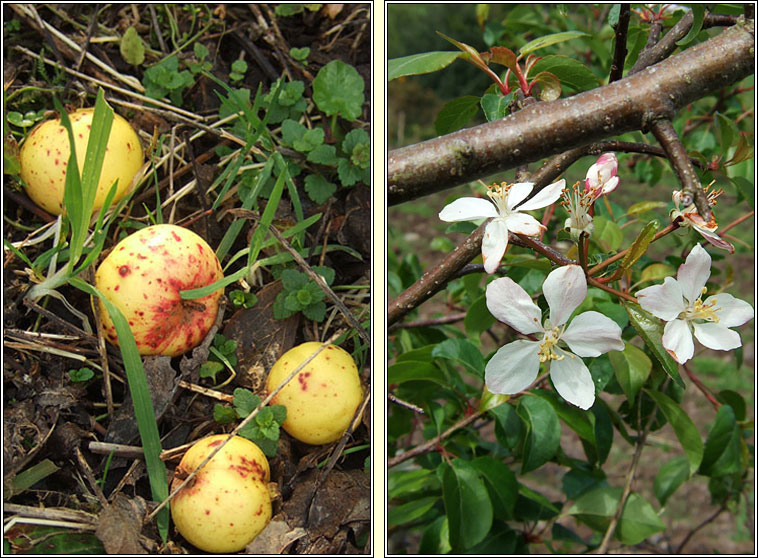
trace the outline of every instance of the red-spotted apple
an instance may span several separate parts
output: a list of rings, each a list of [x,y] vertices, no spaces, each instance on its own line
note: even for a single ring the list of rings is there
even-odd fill
[[[239,551],[252,541],[268,524],[272,515],[271,500],[268,487],[269,475],[269,464],[263,452],[251,441],[236,435],[172,499],[170,506],[172,518],[177,529],[188,542],[205,552],[226,553]],[[229,436],[222,434],[207,437],[194,444],[185,454],[176,470],[172,486],[172,492],[217,447]]]
[[[286,418],[282,426],[291,436],[303,442],[315,445],[331,443],[339,439],[349,426],[363,397],[363,391],[355,362],[349,353],[334,345],[328,345],[276,394],[270,403],[284,405],[287,410]],[[299,366],[322,345],[317,342],[307,342],[293,348],[283,354],[272,367],[267,378],[267,389],[270,394]]]
[[[208,286],[223,277],[222,269],[214,252],[202,238],[188,229],[174,225],[162,224],[144,228],[121,240],[101,263],[95,275],[96,287],[123,313],[131,328],[140,354],[177,356],[190,350],[202,342],[216,319],[223,287],[202,298],[185,300],[180,297],[181,291]],[[107,340],[117,345],[116,331],[105,305],[99,300],[99,313]]]
[[[58,117],[38,124],[24,141],[19,153],[20,175],[26,186],[26,192],[35,203],[51,214],[57,215],[62,214],[66,172],[70,153],[69,136]],[[119,180],[113,204],[121,200],[128,191],[135,176],[143,165],[144,156],[138,135],[127,120],[115,113],[112,125],[93,209],[99,210],[115,180]],[[87,145],[89,138],[94,108],[85,108],[72,112],[69,116],[74,136],[79,171],[83,168]]]

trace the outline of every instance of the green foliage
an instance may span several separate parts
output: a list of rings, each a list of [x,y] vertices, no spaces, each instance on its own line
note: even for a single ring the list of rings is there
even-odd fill
[[[551,269],[563,264],[547,252],[510,245],[494,277],[475,270],[447,282],[433,301],[405,315],[406,328],[391,328],[387,342],[389,392],[408,407],[390,402],[387,419],[389,524],[398,537],[419,542],[401,550],[429,554],[517,554],[537,550],[513,525],[528,525],[552,554],[594,552],[619,513],[612,539],[615,545],[636,545],[666,530],[672,522],[665,512],[696,477],[706,478],[713,505],[744,506],[753,461],[750,377],[741,374],[747,347],[728,353],[698,353],[682,368],[662,345],[665,323],[634,302],[636,291],[674,276],[695,242],[707,247],[713,261],[707,294],[726,291],[752,302],[737,274],[738,263],[691,229],[670,230],[671,190],[680,188],[670,164],[662,157],[618,151],[620,187],[594,204],[593,229],[584,255],[562,229],[568,212],[555,203],[554,212],[529,212],[546,226],[542,242],[574,261],[586,257],[588,273],[595,279],[575,313],[598,311],[621,327],[624,349],[582,359],[592,377],[597,399],[588,412],[570,405],[556,392],[546,365],[539,366],[541,382],[513,395],[492,394],[484,383],[486,363],[503,344],[525,337],[497,322],[487,306],[485,292],[490,281],[504,275],[525,289],[549,320],[542,284]],[[401,106],[406,130],[422,129],[422,139],[448,134],[477,122],[496,120],[521,109],[516,90],[540,100],[592,90],[607,82],[619,13],[618,6],[562,5],[492,4],[467,7],[393,5],[388,8],[388,87],[391,107],[394,93],[412,98],[440,100],[437,118],[424,118],[411,102]],[[751,77],[713,97],[696,100],[672,120],[687,150],[702,166],[695,168],[702,184],[715,180],[730,201],[715,208],[720,228],[751,212],[754,198],[752,121]],[[448,255],[481,221],[448,224],[437,221],[437,213],[456,198],[482,192],[476,185],[465,185],[430,208],[427,199],[391,207],[388,227],[387,292],[391,302],[433,268],[422,263]],[[667,455],[653,466],[649,491],[638,475],[626,500],[622,501],[623,483],[606,472],[610,463],[629,462],[641,443],[639,469],[651,470],[646,454],[653,439]],[[649,25],[634,11],[629,24],[625,73],[634,65],[648,38]],[[568,185],[583,181],[596,153],[560,169]],[[685,49],[720,32],[702,29],[702,10],[698,8],[693,29],[681,42]],[[752,236],[729,230],[744,243],[746,261],[752,261]],[[612,139],[649,144],[649,137],[635,131]],[[573,530],[567,516],[593,531],[590,538]],[[429,324],[454,313],[464,317],[456,323]],[[408,453],[431,440],[435,447],[406,459]],[[663,34],[681,17],[682,11],[663,20]],[[694,509],[688,517],[694,528],[703,518]],[[447,35],[460,52],[445,52]],[[523,170],[534,173],[545,161],[536,161]],[[491,181],[519,182],[509,173]],[[749,322],[741,333],[744,342],[754,326]],[[714,10],[724,14],[732,7],[720,6]],[[407,239],[422,230],[422,240]],[[428,322],[410,327],[419,318]]]
[[[81,382],[85,382],[94,377],[94,371],[88,367],[84,367],[79,369],[71,369],[68,371],[69,379],[73,382],[77,383]]]
[[[320,69],[313,82],[313,99],[319,109],[329,116],[338,115],[349,121],[356,121],[361,114],[364,101],[364,91],[365,85],[363,79],[353,67],[338,60],[333,60]]]
[[[278,449],[278,441],[280,434],[280,428],[286,418],[286,408],[280,404],[262,407],[256,416],[244,427],[240,430],[239,435],[251,440],[270,458],[275,457]],[[261,398],[250,391],[242,388],[236,388],[234,392],[233,405],[229,406],[218,404],[214,405],[214,420],[222,424],[228,424],[244,418],[261,405]]]
[[[324,299],[326,295],[319,285],[305,273],[290,269],[285,269],[281,274],[282,290],[277,296],[273,305],[274,319],[285,319],[300,311],[307,319],[321,322],[325,318],[326,306]],[[312,269],[324,278],[327,284],[331,285],[334,279],[334,269],[322,266],[316,266]]]
[[[221,334],[215,334],[211,348],[208,360],[201,365],[199,372],[200,378],[211,378],[215,383],[217,374],[226,368],[234,375],[234,368],[238,362],[236,354],[237,345],[236,341],[227,338]]]
[[[129,64],[137,66],[141,65],[145,58],[145,47],[136,29],[131,25],[124,33],[121,39],[120,48],[121,57]]]
[[[155,99],[160,99],[166,96],[177,106],[181,106],[182,100],[183,92],[194,84],[194,79],[192,73],[188,70],[179,70],[179,57],[174,54],[169,56],[157,64],[145,70],[142,81],[145,88],[145,95]]]
[[[251,308],[257,304],[258,300],[257,296],[253,293],[237,289],[230,291],[229,296],[231,303],[238,308]]]

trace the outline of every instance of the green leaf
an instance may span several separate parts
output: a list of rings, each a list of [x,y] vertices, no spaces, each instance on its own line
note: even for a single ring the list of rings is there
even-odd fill
[[[659,227],[659,222],[655,220],[647,223],[640,232],[638,236],[635,240],[622,261],[621,267],[626,270],[630,268],[644,255],[653,239],[658,231]]]
[[[432,470],[426,469],[402,470],[399,471],[394,469],[388,472],[387,481],[387,496],[389,500],[398,499],[409,498],[409,495],[427,493],[431,491],[438,491],[440,487],[440,482],[438,478]]]
[[[318,204],[322,204],[332,196],[336,192],[337,186],[328,181],[321,175],[310,174],[305,179],[305,189],[310,199]]]
[[[675,275],[676,271],[675,269],[667,264],[661,263],[655,263],[648,266],[643,270],[640,278],[640,282],[657,281],[663,280],[667,277]]]
[[[229,424],[233,422],[239,417],[233,408],[229,406],[220,404],[214,404],[213,415],[214,421],[220,424]]]
[[[473,342],[478,343],[480,338],[481,334],[491,327],[496,321],[494,317],[487,308],[485,295],[480,295],[469,307],[464,322],[464,326],[466,333]]]
[[[137,66],[143,63],[145,56],[145,47],[135,28],[131,25],[124,33],[121,39],[120,46],[120,52],[123,59],[129,64]]]
[[[679,374],[678,365],[675,361],[662,346],[663,325],[660,320],[641,308],[638,304],[622,301],[629,315],[631,324],[660,363],[665,371],[681,388],[685,388],[685,385]]]
[[[689,476],[695,475],[703,459],[704,451],[704,446],[697,428],[686,412],[674,401],[662,392],[651,390],[646,390],[646,393],[655,401],[674,430],[677,437],[685,452],[689,465]]]
[[[471,465],[478,471],[485,483],[492,504],[494,517],[504,520],[513,518],[515,504],[518,492],[518,483],[514,474],[506,464],[490,456],[482,456],[470,461]]]
[[[389,366],[387,370],[388,384],[399,384],[404,382],[421,380],[434,382],[443,385],[447,385],[446,379],[440,370],[434,365],[428,362],[418,361],[402,361]]]
[[[236,388],[233,393],[233,402],[234,408],[240,418],[245,418],[260,405],[261,401],[260,397],[254,394],[249,390],[242,388]]]
[[[436,346],[432,352],[432,357],[450,360],[465,367],[469,371],[478,377],[483,377],[485,364],[484,359],[479,350],[470,341],[463,339],[447,339]]]
[[[628,545],[638,544],[650,536],[665,529],[665,525],[660,519],[650,504],[637,494],[631,493],[627,499],[614,535],[619,540]],[[622,487],[613,487],[607,486],[598,488],[581,496],[568,511],[568,515],[572,515],[598,532],[604,532],[615,515],[623,491]]]
[[[486,117],[489,122],[503,118],[508,115],[509,111],[508,110],[515,97],[515,93],[511,93],[505,95],[489,93],[482,96],[480,103]]]
[[[556,453],[560,444],[561,429],[558,417],[551,404],[539,397],[530,396],[520,398],[517,412],[526,425],[526,434],[524,438],[523,449],[522,474],[535,469],[549,461]]]
[[[323,144],[316,147],[308,153],[307,158],[308,161],[313,163],[325,165],[336,165],[338,161],[335,146]]]
[[[339,115],[349,121],[355,121],[361,114],[364,101],[364,81],[355,69],[339,60],[333,60],[321,68],[313,81],[313,100],[321,111],[328,115]]]
[[[706,440],[703,458],[699,472],[704,475],[714,477],[723,476],[739,472],[743,469],[741,454],[741,444],[740,429],[733,410],[729,405],[722,405],[717,412],[716,419]]]
[[[519,50],[519,58],[539,49],[555,44],[584,36],[590,36],[586,33],[577,31],[567,31],[543,36],[529,42]]]
[[[438,496],[430,496],[409,501],[403,504],[389,507],[387,519],[388,527],[391,527],[408,523],[413,522],[424,516],[440,499]]]
[[[549,72],[541,72],[535,76],[531,83],[539,87],[539,99],[542,101],[554,101],[561,97],[561,83],[558,77]]]
[[[388,60],[387,67],[387,71],[388,81],[410,75],[416,75],[434,72],[444,68],[448,66],[460,56],[461,52],[441,52],[439,51],[416,54]]]
[[[629,400],[631,405],[634,401],[637,394],[647,379],[652,369],[652,363],[649,358],[642,350],[631,344],[625,343],[625,347],[623,351],[612,351],[608,354],[615,371],[616,379]]]
[[[667,204],[665,202],[657,201],[644,201],[632,204],[628,209],[626,213],[627,216],[639,215],[640,214],[657,209],[666,207]]]
[[[594,216],[594,232],[592,237],[592,241],[596,241],[604,252],[617,251],[623,240],[623,232],[616,223],[602,216]]]
[[[705,13],[705,5],[701,4],[688,4],[693,14],[693,23],[689,31],[685,37],[676,42],[677,46],[684,47],[693,41],[701,31]]]
[[[594,425],[590,419],[591,415],[572,405],[568,404],[554,392],[542,389],[535,389],[532,393],[548,402],[552,406],[558,417],[584,440],[594,445],[595,441]]]
[[[560,80],[560,84],[576,91],[583,91],[595,88],[600,85],[600,80],[592,71],[579,61],[566,56],[549,55],[544,57],[535,63],[531,71],[537,74],[541,72],[548,72],[554,75]]]
[[[320,301],[310,305],[302,309],[302,313],[307,319],[312,320],[317,322],[321,322],[324,320],[326,313],[326,306],[324,302]]]
[[[445,135],[456,131],[467,125],[477,113],[479,109],[478,105],[480,98],[475,96],[463,96],[455,99],[446,104],[439,112],[435,121],[435,130],[438,135]]]
[[[449,463],[443,462],[440,466],[444,502],[449,524],[449,536],[451,546],[454,552],[460,552],[475,545],[484,539],[491,527],[493,518],[493,511],[487,488],[474,467],[466,461],[456,458]]]
[[[72,369],[68,371],[69,375],[70,381],[75,382],[84,382],[94,377],[94,371],[88,367],[84,367],[79,369]]]
[[[656,496],[661,506],[665,506],[668,499],[690,476],[690,464],[687,456],[677,456],[662,465],[656,475],[653,488]]]

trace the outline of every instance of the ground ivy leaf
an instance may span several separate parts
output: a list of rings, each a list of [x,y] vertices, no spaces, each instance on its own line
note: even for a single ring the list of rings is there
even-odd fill
[[[354,121],[360,116],[364,99],[364,89],[365,85],[363,80],[354,68],[338,60],[333,60],[323,67],[319,71],[313,82],[313,100],[321,111],[328,115],[339,115],[349,121]]]
[[[133,26],[130,26],[122,36],[120,46],[120,53],[124,60],[129,64],[137,66],[143,63],[145,56],[145,50],[144,45],[136,30]]]
[[[327,200],[335,193],[337,188],[336,185],[328,181],[322,175],[312,175],[307,176],[305,179],[305,189],[312,201],[318,204],[322,204]]]

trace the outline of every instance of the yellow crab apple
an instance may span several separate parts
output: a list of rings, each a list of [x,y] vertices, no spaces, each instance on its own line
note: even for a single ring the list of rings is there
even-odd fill
[[[316,445],[331,443],[339,439],[349,426],[363,397],[363,391],[355,362],[349,353],[334,345],[329,345],[311,361],[272,399],[271,403],[284,405],[287,410],[286,419],[282,426],[291,436],[305,443]],[[306,342],[285,352],[273,366],[267,378],[267,389],[269,393],[276,389],[288,376],[320,347],[320,342]]]
[[[66,173],[70,153],[69,136],[58,117],[38,124],[31,132],[22,145],[19,153],[20,175],[26,186],[26,192],[37,205],[51,214],[58,215],[62,213]],[[133,127],[121,116],[114,114],[113,120],[94,205],[94,210],[100,210],[114,182],[118,180],[113,203],[117,203],[128,192],[134,178],[143,165],[144,157],[139,138]],[[74,111],[69,116],[74,137],[78,165],[80,172],[83,167],[94,111],[93,107]]]
[[[188,542],[205,552],[226,553],[239,551],[252,541],[268,524],[272,515],[271,501],[268,485],[270,471],[268,462],[262,451],[251,441],[235,435],[197,474],[172,500],[170,506],[172,518],[177,529]],[[202,462],[208,455],[226,440],[227,435],[221,434],[204,438],[193,445],[184,456],[176,470],[172,486],[172,491],[180,485]]]
[[[215,321],[223,287],[202,298],[183,300],[180,295],[181,291],[208,286],[223,277],[221,266],[214,252],[202,238],[188,229],[176,225],[162,224],[143,228],[120,241],[100,264],[95,275],[96,287],[123,313],[131,328],[140,354],[177,356],[190,350],[202,342]],[[99,300],[99,313],[107,340],[118,345],[115,327],[104,304]]]

